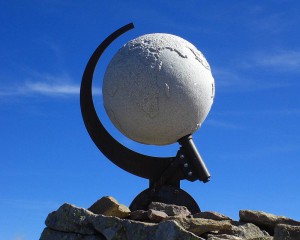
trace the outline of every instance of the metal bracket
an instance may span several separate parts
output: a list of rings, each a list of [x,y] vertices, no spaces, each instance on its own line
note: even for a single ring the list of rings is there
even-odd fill
[[[210,174],[205,164],[196,147],[193,141],[192,136],[193,135],[188,135],[178,140],[182,147],[183,153],[183,157],[187,159],[187,163],[185,163],[186,170],[184,170],[184,172],[188,171],[187,174],[187,180],[191,179],[190,181],[194,181],[193,179],[199,179],[199,180],[204,182],[205,183],[209,181],[210,179]]]

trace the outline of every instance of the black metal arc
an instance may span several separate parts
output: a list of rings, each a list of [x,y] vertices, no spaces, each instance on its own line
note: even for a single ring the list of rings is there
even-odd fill
[[[140,154],[127,148],[114,139],[103,126],[97,115],[94,105],[92,95],[92,82],[95,69],[99,59],[105,50],[113,41],[124,33],[134,28],[133,23],[129,23],[114,32],[101,43],[94,52],[88,62],[83,75],[81,84],[80,95],[80,103],[82,116],[87,130],[91,138],[100,151],[110,160],[119,167],[126,171],[138,176],[149,179],[155,179],[159,177],[162,172],[166,169],[175,158],[176,157],[166,157],[168,158],[154,157]]]

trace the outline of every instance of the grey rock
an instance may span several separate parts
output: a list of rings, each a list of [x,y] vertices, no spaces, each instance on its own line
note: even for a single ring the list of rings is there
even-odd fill
[[[149,219],[148,215],[148,211],[141,210],[137,210],[132,212],[131,211],[129,218],[130,216],[130,219],[138,221],[148,221]]]
[[[245,237],[237,236],[229,234],[208,234],[207,236],[207,240],[273,240],[273,237],[269,236],[257,237]]]
[[[211,236],[206,240],[273,240],[273,237],[267,237],[251,238],[244,238],[231,235],[224,234],[220,234],[222,235]]]
[[[121,218],[125,218],[129,216],[130,215],[130,211],[129,208],[124,205],[118,203],[117,200],[112,197],[106,196],[107,197],[103,197],[96,202],[90,207],[89,206],[88,210],[96,214],[101,214],[107,216],[113,216]]]
[[[149,205],[148,209],[151,209],[164,212],[169,216],[176,216],[185,217],[191,215],[190,211],[184,206],[179,206],[172,204],[168,204],[157,202],[153,202]]]
[[[295,226],[283,224],[279,224],[275,227],[274,240],[299,240],[300,238],[300,226]]]
[[[102,234],[92,235],[84,235],[76,233],[69,233],[52,230],[48,228],[45,228],[41,235],[40,240],[106,240],[106,239]]]
[[[274,230],[276,225],[278,224],[299,225],[300,225],[300,222],[294,220],[283,216],[276,216],[276,215],[260,211],[242,210],[240,212],[239,210],[240,221],[245,222],[252,223],[263,229],[267,231],[272,235],[274,234]]]
[[[247,239],[248,240],[273,240],[275,239],[271,236],[266,236],[264,237],[255,238]]]
[[[202,212],[194,214],[193,217],[196,218],[201,218],[215,220],[221,220],[219,221],[226,220],[232,220],[232,219],[222,214],[215,212],[209,211],[205,211],[207,212]]]
[[[269,236],[269,233],[268,235],[260,229],[260,228],[255,225],[251,223],[238,223],[240,224],[236,227],[235,228],[235,234],[236,236],[248,239],[254,239],[263,238],[267,236]]]
[[[160,222],[168,217],[168,215],[164,212],[151,209],[149,209],[147,213],[148,214],[148,218],[153,222],[158,222],[156,223]]]
[[[166,221],[159,224],[157,229],[155,233],[155,239],[160,240],[204,240],[204,239],[186,230],[175,221],[169,220],[170,221]]]
[[[229,221],[219,221],[207,219],[195,218],[174,218],[175,221],[179,223],[182,227],[188,231],[193,233],[198,236],[200,236],[205,233],[211,232],[212,231],[231,230],[233,226],[232,225]]]
[[[275,239],[271,236],[266,236],[264,237],[255,238],[247,239],[248,240],[273,240]]]
[[[65,232],[77,233],[86,235],[93,234],[97,233],[94,228],[92,224],[93,220],[96,216],[96,215],[89,211],[85,209],[76,207],[73,205],[66,203],[65,202],[58,210],[53,212],[49,214],[45,222],[46,226],[54,230]]]
[[[88,210],[66,203],[56,211],[49,214],[46,220],[46,227],[41,235],[40,240],[129,240],[133,239],[146,240],[179,240],[183,239],[194,240],[280,240],[293,240],[300,239],[300,222],[284,217],[257,211],[244,210],[240,211],[240,221],[236,222],[221,214],[213,212],[206,212],[195,214],[192,216],[186,208],[173,205],[158,203],[152,203],[148,211],[141,210],[130,212],[128,219],[112,216],[107,216],[100,214],[95,214]],[[90,209],[96,212],[104,213],[118,211],[121,205],[115,200],[109,197],[105,197],[97,201]],[[270,236],[264,229],[275,232],[274,237]],[[140,220],[147,221],[142,223]],[[168,216],[167,212],[172,216]]]
[[[93,225],[96,230],[104,235],[108,240],[113,239],[121,239],[125,238],[126,234],[126,229],[125,224],[124,222],[128,221],[133,223],[133,225],[138,226],[146,226],[150,227],[153,225],[149,224],[145,224],[140,222],[136,222],[128,220],[123,220],[119,218],[115,217],[106,216],[102,215],[98,215],[94,220]]]
[[[98,215],[94,220],[93,224],[96,230],[100,232],[105,236],[107,240],[128,240],[132,239],[147,240],[178,240],[182,239],[193,240],[201,240],[201,238],[189,232],[184,229],[174,221],[166,221],[159,224],[151,223],[144,223],[130,220],[126,219],[120,219],[115,217],[111,217],[100,215]]]
[[[236,223],[236,224],[232,229],[232,235],[246,239],[257,239],[267,237],[270,235],[264,232],[258,227],[255,225],[251,223]]]
[[[234,236],[233,235],[221,234],[219,235],[209,235],[207,239],[208,240],[243,240],[243,238]]]

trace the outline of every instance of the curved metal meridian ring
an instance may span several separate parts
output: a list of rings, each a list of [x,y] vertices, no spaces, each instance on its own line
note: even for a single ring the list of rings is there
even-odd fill
[[[94,73],[97,63],[105,49],[117,38],[121,35],[134,27],[133,22],[122,27],[114,32],[101,43],[94,52],[88,62],[83,75],[80,92],[80,103],[82,116],[87,130],[91,138],[100,151],[110,160],[119,167],[126,171],[138,176],[149,179],[156,179],[170,164],[175,158],[171,157],[164,158],[158,157],[153,157],[137,153],[127,148],[114,139],[103,126],[97,115],[94,105],[92,95],[92,82]]]

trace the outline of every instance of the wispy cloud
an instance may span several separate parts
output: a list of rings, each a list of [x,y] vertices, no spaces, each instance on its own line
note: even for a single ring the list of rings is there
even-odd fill
[[[214,76],[217,80],[216,85],[217,83],[217,87],[224,88],[230,88],[234,86],[244,85],[245,83],[241,77],[236,73],[227,69],[223,68],[219,68],[215,67],[217,68],[213,68],[213,74]]]
[[[300,51],[290,50],[280,50],[270,53],[258,53],[253,60],[253,64],[254,66],[263,67],[267,67],[275,69],[278,71],[282,70],[284,71],[288,70],[289,71],[295,71],[299,72],[300,70]]]
[[[256,28],[254,29],[270,34],[279,34],[285,31],[287,27],[289,27],[291,23],[291,20],[287,18],[285,14],[281,13],[266,14],[266,10],[265,12],[262,7],[259,12],[258,10],[255,15],[256,15],[256,18],[253,18],[252,26]]]
[[[241,71],[223,68],[214,68],[213,74],[216,82],[216,89],[222,92],[233,92],[258,91],[271,89],[278,88],[286,87],[290,86],[290,83],[286,81],[282,81],[270,79],[269,81],[261,81],[260,79],[256,79],[252,78],[250,73],[245,73]]]
[[[282,143],[276,145],[264,146],[252,147],[251,151],[247,150],[243,150],[239,152],[227,152],[221,155],[225,158],[228,159],[240,159],[253,161],[251,160],[255,159],[272,159],[272,155],[278,157],[279,155],[283,155],[287,156],[292,153],[297,153],[300,151],[300,147],[299,144],[289,143],[280,144]]]
[[[27,82],[25,85],[20,88],[19,87],[19,92],[22,92],[26,94],[33,93],[37,93],[45,95],[69,95],[78,94],[79,92],[79,86],[77,85],[68,83],[68,84],[63,83],[59,84],[56,83],[52,84],[47,83],[43,82]]]
[[[282,0],[277,1],[272,1],[272,8],[270,8],[269,4],[262,3],[260,0],[250,6],[248,3],[241,3],[244,7],[245,11],[241,12],[247,19],[247,23],[255,32],[259,32],[259,35],[276,35],[280,37],[286,37],[284,36],[279,36],[288,33],[296,28],[294,27],[299,25],[299,21],[300,19],[297,13],[298,1]]]
[[[283,117],[300,116],[300,107],[299,109],[295,108],[288,108],[290,109],[284,108],[286,109],[262,109],[252,110],[244,111],[246,110],[230,111],[223,111],[215,112],[214,114],[218,116],[224,117],[225,116],[237,117],[242,116],[264,116],[273,117],[277,116],[279,117]]]
[[[10,208],[14,208],[26,210],[44,210],[53,209],[57,208],[59,204],[52,201],[47,200],[45,201],[32,200],[18,199],[0,199],[0,202],[2,206],[6,206]]]
[[[241,130],[245,129],[241,126],[234,123],[230,123],[223,121],[216,120],[210,119],[209,119],[205,122],[205,124],[210,125],[214,127],[216,127],[228,129],[233,130],[233,129],[236,130]]]
[[[247,71],[255,69],[255,71],[262,71],[265,73],[270,73],[270,75],[274,73],[286,73],[295,74],[299,75],[300,71],[300,49],[277,49],[269,49],[268,51],[264,50],[259,50],[255,52],[250,56],[243,58],[243,61],[239,61],[237,65],[241,70]]]
[[[47,73],[43,74],[38,73],[34,73],[33,75],[23,82],[12,87],[13,86],[2,88],[0,88],[0,96],[29,96],[33,95],[54,96],[78,96],[80,92],[80,85],[75,83],[68,74],[52,75]],[[93,88],[93,94],[97,95],[101,95],[101,89],[97,88]]]
[[[21,234],[18,234],[14,236],[13,240],[24,240],[27,238],[25,236]]]

